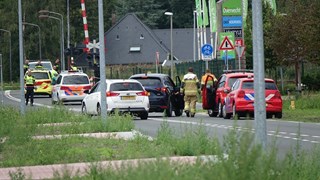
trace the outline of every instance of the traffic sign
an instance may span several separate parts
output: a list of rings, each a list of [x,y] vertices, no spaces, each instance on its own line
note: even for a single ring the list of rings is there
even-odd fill
[[[213,47],[209,44],[204,44],[201,49],[202,50],[202,54],[206,56],[208,56],[212,54],[213,52]]]
[[[234,48],[233,44],[232,43],[229,39],[228,36],[225,36],[225,37],[221,44],[219,48],[221,50],[233,50]]]
[[[246,46],[236,46],[236,50],[238,57],[242,57],[244,55],[245,47]]]
[[[212,59],[213,47],[212,48],[211,44],[204,44],[201,49],[202,55],[203,55],[203,59],[209,60]]]
[[[93,48],[95,48],[99,49],[100,45],[99,41],[98,43],[90,43],[90,41],[87,45],[87,47],[89,50]]]

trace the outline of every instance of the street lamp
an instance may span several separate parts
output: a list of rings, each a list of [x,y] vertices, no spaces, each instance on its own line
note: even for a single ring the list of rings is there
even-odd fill
[[[10,41],[9,40],[10,51],[9,60],[10,58],[9,63],[10,78],[10,83],[12,80],[12,52],[11,48],[12,50],[11,45],[11,32],[7,30],[3,29],[0,29],[0,31],[6,32],[9,33]]]
[[[64,51],[64,26],[63,15],[59,13],[51,11],[45,10],[41,10],[37,13],[41,14],[39,16],[39,18],[49,18],[59,20],[61,24],[61,64],[62,64],[61,66],[62,70],[65,70],[65,66]],[[61,17],[59,18],[58,18],[54,16],[50,16],[50,14],[57,15]]]
[[[171,76],[173,79],[173,43],[172,32],[173,26],[172,21],[173,13],[171,12],[165,12],[164,14],[168,16],[170,16],[170,47],[171,61],[170,59],[171,63]]]
[[[21,23],[24,25],[30,25],[38,28],[38,31],[39,35],[38,33],[39,48],[39,60],[42,60],[42,56],[41,45],[41,30],[39,26],[39,25],[31,23],[25,22]]]

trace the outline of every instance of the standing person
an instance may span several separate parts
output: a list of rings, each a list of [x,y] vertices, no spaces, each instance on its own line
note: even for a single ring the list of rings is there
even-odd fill
[[[210,86],[211,89],[215,83],[216,81],[217,83],[217,80],[214,74],[213,75],[209,69],[206,69],[206,73],[202,76],[201,81],[201,89],[203,89],[205,84],[205,82],[208,76],[207,84],[208,88]]]
[[[215,99],[216,93],[215,88],[215,84],[217,81],[217,80],[214,74],[211,73],[209,69],[206,69],[206,73],[202,76],[201,81],[201,85],[202,95],[205,99],[206,98],[208,105],[210,105],[213,109],[215,106]],[[207,79],[207,83],[205,88],[205,83]],[[208,112],[213,110],[209,109]],[[206,87],[206,91],[204,91],[205,89]],[[203,102],[204,104],[204,101]]]
[[[27,75],[25,75],[24,79],[25,83],[26,95],[25,94],[26,101],[26,105],[28,105],[29,100],[29,96],[30,98],[31,106],[33,106],[34,98],[33,100],[34,93],[35,79],[33,75],[32,74],[31,70],[30,69],[27,71]]]
[[[56,66],[53,66],[53,69],[51,71],[51,76],[52,78],[56,76],[54,75],[57,74],[58,76],[57,67]]]
[[[26,59],[23,67],[24,69],[24,74],[26,74],[27,70],[28,72],[29,66],[29,60]]]
[[[184,75],[181,86],[181,92],[184,93],[184,97],[185,105],[184,110],[188,118],[189,116],[194,117],[195,115],[197,98],[197,93],[199,92],[200,84],[196,74],[193,73],[193,68],[191,67],[188,68],[188,73]]]
[[[54,66],[56,66],[56,71],[59,72],[60,72],[60,60],[58,57],[55,61]]]
[[[74,61],[71,61],[70,68],[70,70],[77,71],[78,69],[75,64]]]
[[[40,69],[44,67],[43,66],[41,62],[41,60],[38,60],[36,65],[35,66],[36,69]]]

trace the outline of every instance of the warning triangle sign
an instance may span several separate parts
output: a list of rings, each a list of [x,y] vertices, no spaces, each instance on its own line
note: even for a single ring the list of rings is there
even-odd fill
[[[225,37],[221,44],[219,48],[221,50],[233,50],[234,48],[233,44],[232,43],[229,39],[228,36],[225,36]]]

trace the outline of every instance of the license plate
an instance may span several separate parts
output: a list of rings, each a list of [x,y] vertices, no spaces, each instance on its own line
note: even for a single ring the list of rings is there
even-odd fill
[[[135,100],[135,96],[121,96],[121,100]]]

